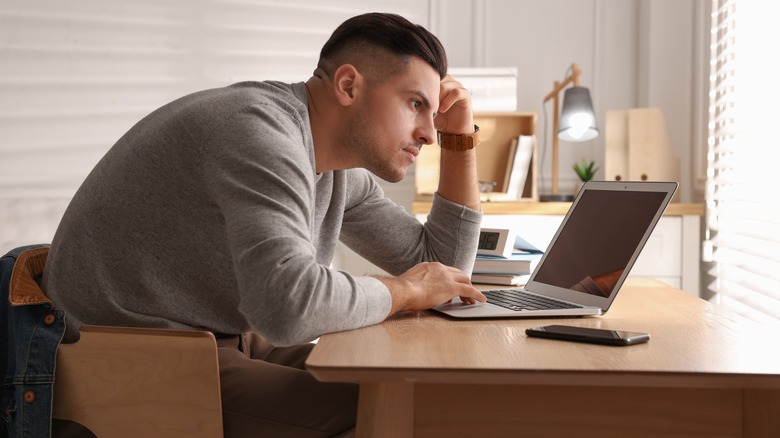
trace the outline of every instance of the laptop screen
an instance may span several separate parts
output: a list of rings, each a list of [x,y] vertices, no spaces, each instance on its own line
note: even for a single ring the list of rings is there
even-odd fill
[[[666,197],[667,192],[636,191],[585,190],[553,245],[547,251],[546,258],[535,273],[534,281],[597,296],[609,297],[628,264]]]

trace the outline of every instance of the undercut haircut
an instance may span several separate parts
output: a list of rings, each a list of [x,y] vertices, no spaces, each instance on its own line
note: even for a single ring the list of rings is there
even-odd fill
[[[408,66],[413,56],[421,59],[433,68],[442,79],[446,76],[448,67],[446,53],[439,39],[422,26],[413,24],[399,15],[387,13],[368,13],[350,18],[336,29],[321,50],[318,68],[324,70],[329,77],[341,64],[354,64],[358,67],[368,68],[376,75],[375,79],[381,79],[397,72],[402,68]]]

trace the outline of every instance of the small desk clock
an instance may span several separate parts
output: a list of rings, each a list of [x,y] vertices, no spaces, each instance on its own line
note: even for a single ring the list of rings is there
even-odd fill
[[[477,254],[481,255],[498,256],[507,258],[512,255],[516,240],[516,233],[510,229],[486,228],[482,228],[480,231]]]

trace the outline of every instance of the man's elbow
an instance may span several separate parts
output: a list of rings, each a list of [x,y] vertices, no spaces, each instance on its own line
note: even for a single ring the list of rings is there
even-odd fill
[[[278,319],[271,323],[263,324],[256,326],[255,329],[273,345],[279,347],[284,347],[308,343],[318,338],[320,334],[315,332],[302,318],[296,317],[288,317],[290,318]]]

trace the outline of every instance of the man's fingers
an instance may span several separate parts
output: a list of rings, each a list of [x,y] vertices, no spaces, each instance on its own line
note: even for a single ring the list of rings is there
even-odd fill
[[[459,295],[462,301],[466,302],[467,299],[470,305],[477,301],[484,302],[488,301],[487,300],[483,293],[469,284],[467,288],[465,288],[465,292],[461,291]]]
[[[464,107],[466,106],[470,98],[470,92],[460,84],[456,82],[456,86],[442,87],[440,101],[438,111],[440,113],[445,113],[454,106],[457,102],[464,102]]]

